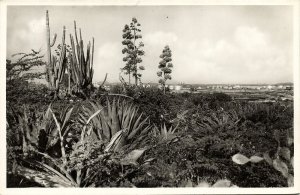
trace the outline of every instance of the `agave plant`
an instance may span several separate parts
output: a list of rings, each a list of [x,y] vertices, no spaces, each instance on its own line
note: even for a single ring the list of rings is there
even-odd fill
[[[21,161],[28,158],[29,154],[37,155],[41,156],[49,162],[54,168],[45,163],[36,161],[41,158],[34,158],[35,160],[29,158],[26,162],[42,171],[35,170],[22,165],[22,163],[15,167],[15,172],[29,179],[48,187],[60,185],[59,183],[61,182],[61,186],[66,186],[66,180],[62,180],[61,173],[60,175],[55,172],[57,172],[56,168],[62,171],[64,167],[62,166],[65,162],[66,156],[64,148],[61,148],[60,155],[52,152],[50,148],[55,146],[58,142],[63,143],[63,135],[68,131],[68,127],[70,123],[69,119],[73,109],[67,109],[60,115],[63,117],[57,117],[56,116],[53,121],[52,117],[55,115],[51,109],[51,104],[45,113],[42,113],[42,116],[37,118],[35,121],[32,116],[30,120],[28,116],[28,111],[24,105],[24,113],[18,116],[20,133],[22,138],[22,148],[23,154],[20,159]],[[52,124],[55,119],[56,124],[59,124],[59,128],[55,128],[55,124]]]
[[[108,101],[107,107],[97,107],[92,103],[93,107],[88,110],[95,108],[95,112],[91,113],[88,118],[84,118],[84,123],[82,124],[81,135],[78,136],[75,142],[73,141],[71,149],[66,147],[70,141],[70,133],[71,135],[73,122],[70,118],[74,108],[68,108],[59,114],[53,111],[50,105],[40,120],[31,122],[25,113],[20,117],[20,133],[23,138],[22,146],[24,155],[20,158],[20,162],[14,167],[14,173],[21,175],[30,180],[38,183],[46,187],[80,187],[93,185],[91,177],[95,175],[90,168],[93,164],[106,161],[111,155],[111,151],[115,151],[134,138],[138,133],[141,135],[147,131],[150,127],[147,123],[147,117],[142,121],[142,114],[138,115],[138,108],[125,102],[116,102],[115,99],[111,105]],[[143,148],[133,150],[119,158],[120,165],[128,165],[130,164],[137,165],[137,160],[144,152],[147,148]],[[107,125],[100,128],[104,131],[112,131],[113,127],[115,133],[108,133],[113,136],[106,143],[104,137],[99,138],[96,132],[103,132],[101,131],[94,131],[95,125],[98,121],[102,125]],[[43,135],[47,147],[39,147]],[[39,155],[39,158],[28,158],[29,154]],[[55,146],[56,153],[49,149]],[[41,134],[42,131],[47,133]]]
[[[143,118],[143,113],[139,114],[139,108],[131,103],[124,100],[123,101],[117,100],[114,98],[111,103],[107,98],[106,105],[107,106],[103,106],[97,102],[89,102],[89,105],[83,107],[83,114],[80,114],[81,122],[84,123],[87,121],[87,118],[100,109],[102,111],[92,119],[92,127],[99,140],[103,140],[105,142],[109,142],[106,147],[106,151],[116,151],[125,145],[133,141],[138,134],[143,135],[150,129],[150,125],[148,123],[148,117]]]
[[[46,187],[79,187],[83,185],[84,178],[89,176],[88,172],[88,168],[82,166],[84,161],[88,159],[94,148],[100,146],[100,144],[92,142],[88,137],[84,137],[74,144],[71,152],[67,153],[66,150],[66,145],[68,134],[72,124],[70,117],[74,108],[67,108],[59,115],[52,110],[50,105],[42,118],[42,119],[33,123],[29,123],[27,115],[21,116],[21,132],[23,136],[23,145],[24,157],[28,156],[28,153],[39,155],[43,158],[26,159],[27,165],[29,162],[30,166],[24,166],[23,163],[19,163],[15,168],[14,172],[42,185]],[[46,138],[46,149],[42,150],[37,143],[41,143],[41,131],[45,129],[47,131]],[[104,155],[99,155],[97,159],[91,159],[97,161],[101,160],[110,154],[102,154]],[[48,148],[56,146],[56,150],[61,154],[58,155],[52,152]],[[88,123],[84,125],[83,129],[86,129]],[[93,117],[98,113],[96,113],[90,117]],[[20,158],[21,162],[24,158]],[[91,121],[91,118],[87,121]],[[72,173],[75,173],[75,177]]]
[[[36,120],[32,120],[33,116],[29,117],[28,114],[30,114],[26,105],[24,105],[23,108],[23,112],[17,115],[17,120],[19,124],[19,132],[17,132],[22,139],[22,146],[23,154],[26,156],[28,152],[32,147],[44,152],[46,150],[55,145],[57,141],[57,138],[55,141],[49,142],[47,141],[50,141],[49,137],[55,137],[56,131],[52,129],[53,124],[53,120],[51,120],[50,109],[50,105],[48,108],[46,112],[39,115],[38,113],[33,113],[37,119]]]
[[[219,112],[213,112],[208,116],[203,116],[199,122],[197,122],[198,126],[204,129],[207,129],[212,130],[219,127],[224,127],[226,124],[226,127],[230,129],[236,126],[240,120],[240,118],[237,113],[238,112],[232,111],[228,112],[226,111],[223,111]]]
[[[178,124],[174,129],[171,125],[169,129],[168,129],[164,123],[164,126],[163,124],[159,130],[157,126],[154,126],[154,131],[155,137],[160,137],[158,138],[162,141],[167,141],[173,139],[175,136],[175,131],[176,131],[179,124]]]

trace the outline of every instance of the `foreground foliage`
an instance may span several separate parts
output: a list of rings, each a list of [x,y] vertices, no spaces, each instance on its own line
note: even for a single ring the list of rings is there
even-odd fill
[[[230,96],[223,94],[168,94],[164,95],[162,91],[152,88],[136,88],[127,91],[126,96],[117,98],[110,96],[85,101],[69,100],[51,102],[43,92],[44,88],[36,87],[35,90],[24,90],[22,96],[17,95],[18,91],[8,88],[7,129],[7,163],[9,187],[28,186],[67,187],[197,187],[281,187],[293,185],[293,158],[294,154],[293,137],[293,108],[291,102],[259,103],[233,101]],[[37,99],[29,98],[28,93],[35,95]],[[32,85],[28,84],[28,89],[32,89]],[[132,98],[127,98],[129,94]]]

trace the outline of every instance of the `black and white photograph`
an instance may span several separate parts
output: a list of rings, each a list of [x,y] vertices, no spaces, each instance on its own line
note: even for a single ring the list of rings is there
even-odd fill
[[[139,194],[150,193],[152,189],[187,189],[195,193],[217,192],[225,193],[229,190],[253,189],[264,194],[270,189],[285,190],[291,193],[300,192],[296,184],[298,180],[294,165],[299,139],[299,120],[299,68],[299,1],[268,1],[264,4],[220,1],[214,4],[205,4],[200,1],[190,1],[185,5],[183,0],[176,4],[156,1],[128,1],[122,4],[105,1],[93,1],[89,3],[82,1],[45,1],[13,2],[2,0],[1,5],[1,59],[2,66],[1,75],[2,104],[2,149],[4,168],[1,172],[5,189],[35,189],[54,188],[125,189],[148,188],[149,192],[139,190]]]

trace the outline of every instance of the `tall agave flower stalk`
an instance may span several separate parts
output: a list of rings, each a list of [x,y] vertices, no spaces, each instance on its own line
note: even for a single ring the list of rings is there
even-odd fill
[[[71,79],[74,83],[76,87],[77,92],[83,92],[84,94],[84,89],[91,88],[92,88],[92,81],[94,72],[93,67],[94,45],[94,37],[92,40],[92,44],[90,41],[87,45],[87,49],[86,54],[85,56],[84,50],[84,46],[81,33],[81,29],[79,29],[79,41],[78,39],[77,32],[76,23],[74,20],[75,41],[74,38],[70,33],[70,40],[72,51],[71,55],[69,56],[70,64]]]
[[[61,48],[59,57],[57,57],[51,54],[51,49],[54,45],[56,40],[57,35],[55,32],[52,42],[50,42],[50,35],[49,16],[48,11],[46,11],[46,24],[47,44],[47,54],[46,75],[46,80],[48,81],[48,85],[51,90],[55,90],[56,95],[57,94],[59,90],[59,85],[61,82],[63,78],[63,76],[65,72],[67,60],[66,55],[65,33],[65,25],[63,28],[62,40],[61,44]]]

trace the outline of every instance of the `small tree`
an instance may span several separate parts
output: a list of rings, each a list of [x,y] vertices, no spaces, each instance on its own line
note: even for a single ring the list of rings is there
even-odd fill
[[[43,69],[46,63],[43,59],[44,56],[38,51],[32,50],[28,53],[19,53],[12,55],[12,59],[6,59],[6,97],[7,103],[11,102],[17,103],[23,103],[32,100],[36,100],[40,91],[36,91],[37,88],[31,86],[39,86],[39,90],[42,85],[33,85],[29,82],[38,79],[43,79],[45,76]]]
[[[171,62],[172,62],[172,53],[168,45],[163,49],[162,55],[161,53],[160,58],[162,59],[159,63],[158,69],[159,67],[160,71],[157,72],[157,74],[160,79],[159,78],[159,83],[162,85],[164,93],[165,93],[165,85],[167,80],[171,80],[171,76],[173,65]]]
[[[46,63],[43,59],[44,55],[40,55],[41,51],[36,51],[32,49],[30,53],[18,53],[11,56],[13,57],[20,56],[14,63],[10,60],[6,60],[6,80],[9,81],[16,79],[21,80],[27,81],[28,80],[38,79],[42,78],[45,74],[45,73],[32,70],[40,66],[44,66]]]
[[[127,23],[124,27],[122,36],[124,40],[123,39],[122,43],[125,47],[122,51],[122,53],[126,55],[123,59],[124,62],[126,62],[126,65],[122,68],[129,77],[128,80],[129,84],[131,83],[130,79],[131,77],[131,73],[135,80],[135,85],[137,85],[139,80],[141,79],[142,74],[137,71],[140,70],[145,70],[144,66],[138,66],[142,61],[141,55],[142,56],[144,55],[144,51],[142,49],[144,46],[143,42],[141,42],[137,43],[137,40],[142,38],[142,35],[140,34],[141,30],[138,28],[141,26],[138,22],[136,18],[132,18],[132,22],[128,26]]]

